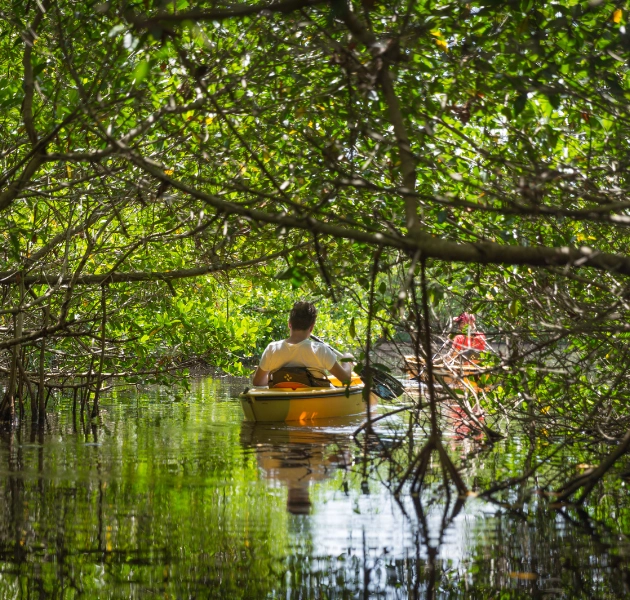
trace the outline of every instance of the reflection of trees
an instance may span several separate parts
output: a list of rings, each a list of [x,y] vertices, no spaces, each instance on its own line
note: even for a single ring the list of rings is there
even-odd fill
[[[522,484],[508,490],[505,500],[485,499],[464,500],[448,494],[439,460],[428,464],[423,486],[412,497],[400,496],[398,505],[409,526],[410,542],[403,552],[392,555],[385,549],[372,547],[364,529],[362,542],[345,556],[312,556],[312,546],[289,559],[287,565],[292,577],[288,585],[290,591],[297,591],[317,597],[324,589],[334,597],[342,592],[360,597],[457,598],[492,595],[503,589],[517,596],[571,590],[586,597],[623,593],[627,562],[615,557],[613,542],[618,528],[605,529],[598,538],[582,527],[558,527],[556,513],[548,507],[547,502]],[[323,464],[337,468],[326,461],[324,447],[326,440],[333,455],[348,442],[333,434],[315,434],[308,428],[247,424],[241,434],[241,442],[256,448],[259,465],[267,477],[287,487],[300,478],[323,482]],[[349,482],[356,490],[366,474],[385,483],[391,462],[383,459],[384,449],[394,453],[399,440],[391,430],[381,429],[378,439],[372,431],[353,451],[358,461]],[[492,461],[493,447],[480,448],[463,439],[447,444],[451,453],[465,453],[461,458],[465,474],[484,482],[484,477],[494,477],[492,468],[502,468],[514,450],[508,443],[488,473],[482,463]],[[468,526],[469,512],[476,523]],[[333,472],[326,472],[325,477],[334,477]],[[484,511],[491,516],[482,518]],[[313,475],[307,473],[309,464]],[[341,461],[338,468],[346,468]]]
[[[264,428],[226,419],[219,403],[196,404],[194,393],[190,402],[174,403],[141,396],[130,403],[103,402],[103,422],[75,429],[70,411],[49,416],[48,429],[18,427],[0,432],[0,597],[13,597],[19,585],[25,597],[55,597],[75,593],[94,598],[105,589],[110,597],[141,595],[253,598],[273,595],[308,598],[461,598],[494,596],[499,591],[524,596],[562,589],[566,596],[621,597],[628,591],[626,539],[618,537],[630,526],[624,487],[612,484],[603,489],[601,505],[588,513],[564,506],[556,513],[536,491],[511,487],[487,499],[447,497],[438,460],[430,463],[418,496],[400,495],[397,512],[406,532],[404,547],[385,548],[374,543],[373,530],[383,526],[379,515],[368,515],[340,552],[316,554],[312,517],[286,514],[285,496],[270,486],[271,478],[283,487],[295,482],[313,504],[327,491],[344,485],[350,498],[369,500],[365,493],[389,498],[374,478],[387,482],[388,461],[383,461],[383,448],[370,433],[368,483],[363,489],[363,444],[356,446],[351,434],[357,425],[323,431],[286,425]],[[467,479],[480,478],[483,489],[516,454],[519,439],[479,451],[478,446],[457,441],[445,445],[454,458],[461,459]],[[382,419],[381,439],[393,453],[394,434],[386,436]]]
[[[483,491],[482,498],[465,500],[452,495],[440,461],[428,461],[421,482],[409,498],[403,494],[396,497],[415,536],[417,559],[405,574],[398,573],[392,564],[389,569],[405,584],[410,597],[468,597],[472,594],[491,595],[500,590],[513,590],[513,594],[575,593],[587,597],[619,597],[627,593],[629,560],[616,547],[616,540],[628,530],[628,504],[619,482],[598,483],[597,504],[587,512],[568,505],[558,515],[545,497],[547,489],[553,489],[554,478],[581,459],[579,450],[568,445],[566,440],[546,441],[542,446],[536,436],[524,435],[489,444],[481,444],[457,435],[461,415],[445,404],[442,423],[451,423],[445,446],[460,466],[462,475],[473,490]],[[369,461],[371,475],[395,491],[398,479],[390,474],[390,468],[408,469],[418,455],[405,434],[407,418],[382,417],[371,432],[359,431],[367,438],[359,443],[361,449],[369,448],[372,456],[363,454]],[[448,559],[453,536],[462,536],[461,545],[466,547],[453,563]],[[471,512],[475,523],[469,528],[456,521],[466,519]],[[538,473],[537,487],[532,487],[532,473]],[[559,515],[567,519],[566,525],[559,525]],[[567,515],[575,515],[575,523],[570,522]],[[430,422],[424,435],[430,436]]]
[[[265,485],[251,485],[256,462],[240,457],[237,428],[199,428],[197,418],[185,404],[169,408],[150,423],[139,427],[135,419],[109,421],[110,435],[95,425],[87,439],[82,432],[73,436],[71,420],[51,424],[55,436],[43,436],[37,428],[35,440],[22,428],[3,434],[0,450],[0,470],[6,475],[0,482],[0,558],[4,575],[0,584],[1,597],[13,597],[9,590],[21,584],[27,595],[60,597],[72,589],[94,598],[101,586],[112,592],[108,597],[127,597],[130,592],[162,594],[172,590],[187,590],[196,596],[210,589],[219,589],[231,598],[263,597],[273,585],[283,558],[283,509],[266,492]],[[55,441],[58,433],[66,439],[62,445]]]

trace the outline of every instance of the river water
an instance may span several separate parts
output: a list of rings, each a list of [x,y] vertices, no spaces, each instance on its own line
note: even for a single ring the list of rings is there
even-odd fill
[[[306,425],[244,423],[235,395],[245,386],[242,381],[211,378],[193,381],[191,392],[176,395],[166,390],[120,390],[103,397],[100,419],[90,424],[74,418],[69,400],[58,401],[43,432],[27,425],[0,435],[0,598],[324,598],[621,598],[630,592],[629,500],[623,480],[605,489],[595,504],[583,510],[550,508],[548,499],[515,491],[500,503],[472,497],[460,504],[429,481],[418,498],[403,493],[398,501],[387,488],[388,466],[377,446],[368,450],[370,461],[352,435],[362,418]],[[453,436],[447,441],[450,453],[479,463],[466,473],[469,479],[508,470],[519,452],[519,439],[511,437],[474,460],[470,442]],[[384,440],[391,421],[382,424]]]

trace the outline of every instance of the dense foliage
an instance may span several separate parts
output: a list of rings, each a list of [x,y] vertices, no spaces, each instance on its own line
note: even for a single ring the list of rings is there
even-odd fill
[[[429,328],[447,333],[454,310],[473,309],[502,352],[486,359],[500,383],[480,395],[491,429],[514,417],[532,426],[533,438],[543,429],[599,442],[620,440],[628,428],[626,367],[628,350],[628,163],[629,35],[624,8],[608,2],[400,2],[291,0],[247,5],[177,2],[6,2],[2,3],[1,155],[0,228],[3,233],[2,369],[8,381],[1,411],[9,417],[30,397],[32,415],[43,417],[47,391],[69,385],[97,413],[99,391],[112,376],[159,377],[188,358],[200,356],[229,371],[242,373],[241,360],[260,351],[261,338],[280,333],[295,291],[332,305],[324,331],[349,344],[408,332],[421,358],[430,363]],[[441,450],[435,418],[429,451]],[[431,415],[436,416],[436,395],[431,394]],[[412,411],[424,410],[420,396]]]

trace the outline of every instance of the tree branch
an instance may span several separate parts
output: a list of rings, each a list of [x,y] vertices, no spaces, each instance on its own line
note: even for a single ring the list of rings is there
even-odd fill
[[[627,452],[630,447],[630,431],[627,431],[617,448],[608,456],[594,469],[571,480],[562,486],[558,491],[557,502],[565,501],[577,491],[581,488],[585,488],[578,501],[579,505],[583,502],[595,485],[606,473],[614,464],[620,456]]]
[[[21,174],[9,184],[7,188],[0,194],[0,211],[1,211],[9,207],[15,199],[36,173],[44,161],[44,155],[38,152],[36,152],[29,160]]]
[[[413,194],[416,186],[416,161],[411,150],[411,146],[399,101],[395,91],[389,68],[389,60],[387,56],[392,40],[385,40],[379,45],[377,39],[350,9],[344,2],[343,19],[350,32],[369,49],[377,61],[381,61],[382,65],[379,71],[378,79],[388,111],[389,118],[393,126],[398,148],[403,180],[402,192],[405,204],[406,227],[412,230],[417,224],[417,201]]]
[[[39,9],[30,26],[22,35],[25,45],[25,49],[23,57],[24,79],[23,78],[24,97],[22,108],[22,116],[27,134],[32,145],[37,146],[38,138],[34,125],[32,109],[34,92],[34,81],[32,59],[32,54],[33,46],[37,37],[37,30],[48,7],[50,0],[44,0],[43,4],[39,3]]]
[[[26,276],[23,278],[25,286],[36,285],[66,285],[72,282],[75,285],[100,285],[112,283],[129,283],[136,282],[169,281],[197,277],[212,273],[240,269],[270,261],[287,254],[288,250],[284,249],[278,252],[246,261],[233,263],[222,263],[179,270],[160,272],[113,272],[74,276],[63,276],[57,273],[44,273]],[[7,272],[0,274],[0,283],[5,284],[14,284],[20,281],[19,273]]]
[[[546,267],[551,266],[589,267],[604,271],[630,276],[630,257],[602,252],[586,247],[579,248],[538,246],[537,247],[504,245],[494,242],[459,243],[435,237],[416,228],[407,235],[396,235],[389,233],[373,233],[335,225],[308,217],[299,218],[279,213],[274,213],[253,209],[221,199],[217,196],[198,190],[167,175],[163,166],[135,154],[130,149],[126,149],[130,160],[158,179],[226,214],[237,214],[251,218],[255,222],[266,223],[314,232],[338,238],[401,249],[411,253],[420,250],[423,256],[440,260],[467,263],[516,265]]]
[[[310,7],[329,3],[325,0],[285,0],[280,2],[251,5],[245,4],[228,9],[217,9],[208,11],[200,10],[183,11],[175,13],[165,13],[152,17],[127,16],[127,20],[137,28],[142,29],[153,28],[168,24],[177,24],[186,21],[220,21],[236,17],[250,16],[267,12],[276,12],[287,13]]]

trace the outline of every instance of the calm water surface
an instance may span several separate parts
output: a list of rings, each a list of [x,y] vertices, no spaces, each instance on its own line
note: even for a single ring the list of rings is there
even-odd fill
[[[630,504],[622,484],[591,511],[555,511],[539,497],[511,497],[501,504],[471,498],[461,505],[428,488],[419,499],[406,496],[397,502],[378,478],[387,478],[387,466],[363,465],[363,454],[352,435],[362,419],[322,423],[316,426],[244,424],[238,402],[231,398],[243,388],[243,382],[207,379],[194,382],[192,391],[177,399],[164,390],[118,392],[103,399],[102,415],[97,423],[84,425],[73,419],[70,403],[59,402],[43,433],[26,426],[0,437],[0,598],[401,598],[621,598],[629,593],[630,544],[626,536]],[[496,448],[475,468],[502,470],[518,450],[518,441],[513,439]],[[448,449],[464,457],[470,453],[470,446],[453,438]]]

